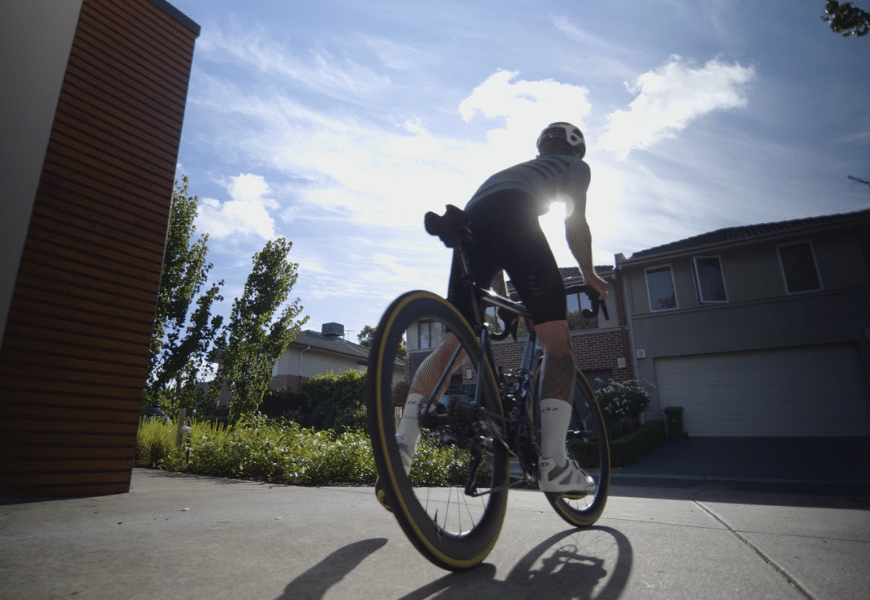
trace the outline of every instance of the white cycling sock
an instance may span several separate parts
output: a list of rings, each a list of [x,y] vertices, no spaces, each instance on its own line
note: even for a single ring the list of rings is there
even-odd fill
[[[553,459],[558,466],[564,466],[568,460],[566,449],[566,436],[572,413],[572,406],[564,400],[555,398],[547,398],[540,401],[540,416],[542,444],[540,457]]]
[[[423,407],[422,403],[426,397],[418,393],[410,393],[407,398],[401,419],[396,432],[396,437],[400,444],[403,444],[410,453],[408,458],[412,458],[416,450],[417,442],[421,432],[419,424],[419,412]],[[405,465],[406,471],[410,468],[410,461],[409,464]]]

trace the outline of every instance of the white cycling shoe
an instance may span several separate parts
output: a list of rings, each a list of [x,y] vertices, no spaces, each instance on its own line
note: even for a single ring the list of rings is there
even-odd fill
[[[594,494],[597,489],[597,484],[586,472],[581,469],[575,460],[569,460],[565,466],[558,466],[555,460],[548,458],[540,458],[538,463],[539,471],[538,481],[539,489],[548,493],[556,493],[574,495],[585,495]]]

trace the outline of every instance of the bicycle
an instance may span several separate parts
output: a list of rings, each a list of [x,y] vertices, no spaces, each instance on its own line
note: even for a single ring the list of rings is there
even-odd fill
[[[533,324],[523,305],[474,283],[464,246],[477,243],[468,227],[468,218],[462,210],[449,204],[444,215],[426,213],[425,228],[457,253],[465,287],[474,300],[475,320],[470,325],[448,301],[428,291],[412,291],[399,296],[386,310],[377,327],[371,348],[367,380],[367,418],[378,475],[385,502],[414,546],[432,563],[449,570],[463,570],[476,566],[489,554],[500,532],[506,510],[508,489],[520,486],[537,488],[537,477],[540,431],[535,420],[540,400],[537,395],[542,351],[537,347]],[[395,436],[395,416],[393,400],[393,369],[404,335],[415,325],[429,334],[433,348],[443,336],[454,335],[460,344],[420,412],[421,439],[417,454],[442,450],[453,452],[448,478],[456,483],[448,487],[416,486],[410,477],[425,484],[427,473],[405,473]],[[545,494],[558,515],[574,527],[588,527],[598,520],[606,504],[610,483],[610,463],[607,431],[594,393],[581,371],[577,368],[573,396],[573,415],[566,439],[569,458],[575,459],[598,483],[592,495]],[[496,368],[492,342],[516,336],[520,319],[524,319],[528,332],[519,369]],[[593,307],[583,311],[584,318],[595,318],[600,307],[606,319],[607,309],[591,286],[571,286],[566,293],[586,292]],[[487,307],[492,307],[507,319],[502,332],[492,333],[485,317]]]

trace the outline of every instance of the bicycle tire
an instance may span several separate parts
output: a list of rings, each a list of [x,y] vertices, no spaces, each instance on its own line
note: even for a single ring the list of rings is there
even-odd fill
[[[470,498],[464,494],[465,485],[447,488],[416,485],[404,471],[395,437],[395,416],[392,399],[394,359],[406,330],[416,323],[428,320],[439,324],[456,337],[467,352],[472,368],[477,371],[481,345],[470,327],[454,307],[441,297],[425,291],[407,292],[395,300],[384,314],[376,330],[371,348],[367,379],[367,418],[378,475],[389,506],[402,529],[414,546],[430,561],[443,568],[456,571],[471,568],[482,562],[491,550],[500,532],[507,505],[507,484],[509,477],[509,463],[506,450],[499,444],[493,444],[487,459],[490,473],[481,482],[481,491],[496,490],[477,498]],[[483,400],[486,410],[503,418],[497,385],[488,359],[483,359]],[[413,466],[411,476],[416,476]]]
[[[576,460],[598,484],[595,494],[591,496],[572,496],[561,494],[547,493],[546,497],[559,516],[572,525],[578,527],[587,527],[595,523],[602,514],[608,498],[610,485],[610,457],[608,437],[603,417],[592,389],[582,372],[577,368],[572,402],[573,412],[566,443],[569,458]]]

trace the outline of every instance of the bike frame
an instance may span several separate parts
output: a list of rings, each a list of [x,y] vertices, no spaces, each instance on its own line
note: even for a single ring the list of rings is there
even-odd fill
[[[490,365],[496,366],[490,341],[490,333],[484,317],[486,305],[504,309],[526,320],[528,324],[532,323],[529,313],[522,304],[500,295],[489,289],[484,289],[474,281],[469,263],[461,243],[455,250],[459,259],[462,281],[470,296],[474,310],[475,322],[471,324],[480,343],[480,354],[477,364],[481,365],[488,361]],[[539,358],[536,335],[530,326],[517,376],[517,386],[513,391],[519,394],[522,411],[518,418],[527,419],[539,411],[539,400],[535,389]],[[448,374],[453,372],[461,350],[457,347],[440,378],[423,411],[428,412],[443,386]],[[515,451],[505,437],[508,432],[504,422],[490,429],[496,441],[502,444],[510,454],[516,456]],[[475,389],[474,407],[480,410],[483,406],[483,379],[484,369],[478,367]],[[509,408],[504,405],[506,381],[500,367],[497,373],[500,399],[503,411]],[[534,435],[536,440],[540,438],[536,425]],[[471,495],[479,495],[469,491],[465,491]]]

